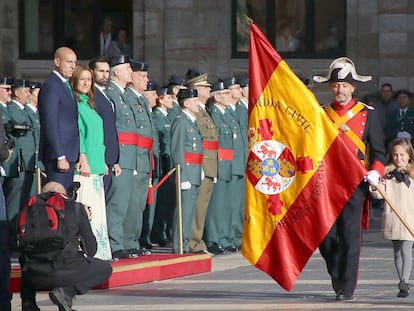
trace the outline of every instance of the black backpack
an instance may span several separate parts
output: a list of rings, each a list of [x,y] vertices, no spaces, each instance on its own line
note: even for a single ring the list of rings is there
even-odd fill
[[[65,221],[65,208],[70,208],[71,202],[74,206],[75,200],[68,199],[59,193],[53,192],[49,192],[33,196],[28,200],[24,208],[19,212],[17,220],[17,247],[19,252],[28,259],[35,259],[48,261],[52,261],[56,259],[68,245],[67,232],[67,227]]]

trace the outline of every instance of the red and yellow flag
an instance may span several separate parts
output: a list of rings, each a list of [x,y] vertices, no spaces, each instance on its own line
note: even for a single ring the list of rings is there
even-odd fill
[[[254,265],[268,274],[285,289],[290,291],[306,263],[324,238],[345,204],[361,181],[366,172],[361,164],[346,146],[341,135],[329,119],[313,94],[292,71],[286,63],[274,49],[256,25],[252,24],[250,34],[249,75],[249,152],[246,176],[246,204],[242,243],[242,254]]]

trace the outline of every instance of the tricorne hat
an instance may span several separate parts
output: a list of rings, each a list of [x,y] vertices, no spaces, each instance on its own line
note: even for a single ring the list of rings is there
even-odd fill
[[[27,80],[23,79],[18,79],[14,80],[14,81],[12,85],[12,88],[25,87],[31,87],[31,82]]]
[[[41,82],[37,82],[31,81],[30,84],[30,88],[32,89],[41,88],[42,83]]]
[[[166,86],[162,87],[161,87],[157,89],[157,95],[160,96],[164,96],[170,94],[172,94],[170,88],[169,88]]]
[[[316,82],[322,83],[325,82],[348,82],[352,83],[357,82],[366,82],[371,80],[373,76],[364,76],[357,74],[355,66],[351,59],[345,57],[341,57],[334,60],[331,64],[327,76],[314,76],[313,79]]]
[[[225,85],[223,81],[219,81],[214,83],[213,84],[211,88],[211,93],[214,93],[218,91],[224,90],[226,89]]]
[[[152,81],[150,81],[147,83],[147,87],[145,91],[157,91],[157,90],[159,87],[160,86],[156,83]]]
[[[220,82],[221,80],[224,84],[224,87],[226,88],[230,88],[228,87],[239,84],[239,82],[237,78],[235,77],[228,77],[230,78],[219,79]]]
[[[240,87],[245,88],[243,87],[248,87],[249,83],[249,78],[247,77],[239,77],[238,76],[237,81],[240,85]]]
[[[178,100],[182,100],[190,98],[193,98],[198,96],[198,91],[196,89],[190,88],[186,88],[188,89],[180,89],[177,96]]]
[[[133,59],[130,59],[130,63],[131,67],[134,72],[139,71],[148,71],[148,67],[149,67],[148,63],[145,63],[145,62]]]
[[[168,82],[168,86],[183,86],[183,85],[185,81],[185,79],[180,77],[176,75],[171,75]]]
[[[0,85],[11,85],[9,86],[13,85],[14,82],[14,78],[10,77],[1,77],[0,80]]]
[[[113,67],[122,64],[129,63],[130,59],[130,56],[126,55],[121,55],[119,56],[110,57],[109,59],[110,61],[110,67]]]

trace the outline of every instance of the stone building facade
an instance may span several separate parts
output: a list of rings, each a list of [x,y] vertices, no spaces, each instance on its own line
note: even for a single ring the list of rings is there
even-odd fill
[[[133,44],[136,58],[142,59],[150,63],[150,77],[162,84],[172,74],[184,75],[188,68],[209,73],[210,80],[214,81],[218,77],[226,77],[231,75],[246,74],[248,69],[248,60],[232,58],[231,47],[231,6],[232,0],[213,1],[209,0],[132,0],[133,12]],[[383,82],[391,82],[395,89],[407,88],[414,92],[414,1],[406,0],[348,0],[346,4],[347,28],[347,56],[353,59],[360,74],[373,74],[373,81],[359,86],[359,94],[376,91]],[[27,60],[19,58],[19,23],[18,0],[0,0],[0,75],[8,75],[41,81],[50,71],[53,65],[50,59]],[[295,72],[307,77],[325,72],[333,59],[285,59]],[[316,84],[313,89],[321,101],[330,100],[325,86]],[[88,61],[80,59],[81,64]]]

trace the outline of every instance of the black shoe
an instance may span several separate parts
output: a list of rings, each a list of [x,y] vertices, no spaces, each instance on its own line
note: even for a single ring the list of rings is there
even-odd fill
[[[119,250],[112,253],[112,261],[119,261],[121,259],[135,258],[139,256],[137,256],[133,257],[129,252],[130,251]]]
[[[215,254],[215,255],[224,254],[228,253],[228,251],[227,251],[220,246],[216,245],[218,244],[214,244],[207,248],[207,249],[209,252]]]
[[[158,244],[160,247],[165,247],[169,248],[172,247],[172,242],[170,240],[166,239],[159,241]]]
[[[137,258],[141,255],[137,249],[138,248],[134,248],[130,249],[126,251],[125,251],[128,255],[128,257],[126,258],[131,259]]]
[[[229,252],[238,252],[238,249],[234,246],[227,246],[229,247],[225,247],[224,249]]]
[[[145,242],[140,242],[140,244],[141,246],[147,248],[145,249],[149,249],[149,250],[153,248],[153,245],[151,243]]]
[[[404,298],[408,296],[409,294],[409,287],[408,283],[407,283],[403,280],[398,284],[399,292],[397,296],[397,297]]]
[[[336,296],[336,300],[339,301],[354,301],[355,299],[353,295],[354,294],[343,294],[340,290]]]
[[[63,288],[59,287],[54,289],[50,292],[49,291],[49,296],[52,302],[59,307],[59,311],[72,311],[71,304],[72,306],[72,297],[66,294]]]
[[[22,311],[41,311],[40,309],[35,302],[27,301],[23,301],[22,304]],[[10,307],[8,310],[11,310]],[[6,310],[8,309],[4,309]]]
[[[148,256],[152,254],[152,252],[145,247],[140,247],[139,251],[141,255],[146,256]]]

